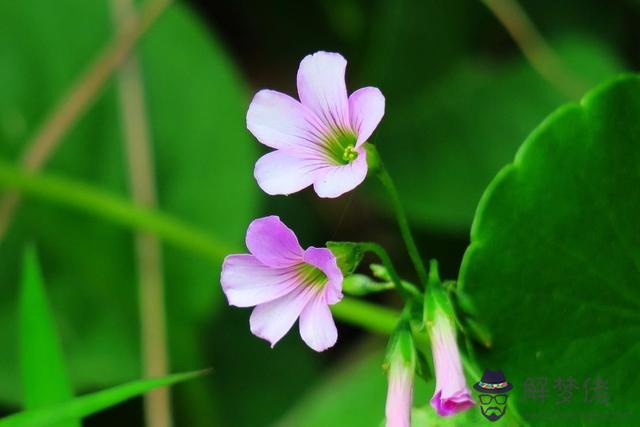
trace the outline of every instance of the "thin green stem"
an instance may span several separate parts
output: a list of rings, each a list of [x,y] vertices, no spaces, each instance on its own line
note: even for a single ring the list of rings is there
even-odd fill
[[[385,167],[380,159],[378,177],[388,193],[394,210],[400,231],[408,252],[418,276],[421,286],[426,288],[428,278],[425,267],[409,226],[408,220],[397,190],[391,177],[388,173]]]
[[[331,310],[334,315],[341,320],[364,328],[372,332],[385,335],[389,335],[394,331],[401,314],[394,310],[349,297],[344,297],[340,303],[331,306]]]
[[[421,296],[419,290],[401,279],[391,260],[391,259],[385,249],[379,244],[371,242],[367,242],[360,245],[363,250],[374,253],[382,262],[389,273],[391,280],[396,288],[406,300],[411,300],[412,298]]]
[[[226,254],[242,251],[238,248],[224,243],[203,231],[182,222],[174,217],[152,209],[137,206],[123,199],[86,184],[63,178],[45,174],[33,175],[0,159],[0,188],[19,191],[27,195],[94,215],[136,231],[142,230],[153,233],[162,239],[193,253],[207,257],[213,262],[220,263]],[[345,297],[340,303],[331,307],[336,317],[345,322],[353,324],[375,333],[391,334],[400,315],[396,311],[370,303]]]

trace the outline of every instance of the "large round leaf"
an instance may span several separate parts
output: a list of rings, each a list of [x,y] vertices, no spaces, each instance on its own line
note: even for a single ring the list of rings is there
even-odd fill
[[[485,192],[476,214],[471,234],[472,242],[465,255],[460,274],[460,287],[474,298],[482,320],[488,323],[494,338],[494,349],[480,355],[483,368],[504,369],[523,416],[534,425],[558,424],[571,425],[638,425],[640,421],[637,398],[640,394],[640,348],[637,344],[640,336],[640,127],[640,77],[629,76],[604,85],[587,95],[580,104],[570,104],[558,110],[531,134],[519,151],[514,162],[501,171]]]

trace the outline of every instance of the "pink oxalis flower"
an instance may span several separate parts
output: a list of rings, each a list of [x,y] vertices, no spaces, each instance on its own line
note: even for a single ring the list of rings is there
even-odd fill
[[[329,249],[312,247],[303,250],[294,233],[275,215],[254,220],[249,226],[246,236],[246,244],[251,254],[234,254],[226,257],[222,266],[221,285],[230,305],[241,307],[255,306],[250,318],[250,328],[253,334],[270,342],[272,347],[289,331],[299,317],[300,336],[313,350],[322,351],[334,345],[337,339],[337,330],[328,306],[342,300],[342,287],[343,275],[337,264],[336,258]]]
[[[455,335],[455,330],[451,320],[443,311],[437,309],[433,323],[430,328],[430,334],[433,358],[436,376],[436,389],[430,403],[440,416],[449,416],[465,410],[474,405],[470,392],[467,387]]]
[[[312,185],[319,197],[337,197],[355,188],[365,179],[367,172],[366,152],[363,145],[374,131],[384,114],[385,100],[379,89],[372,87],[361,88],[348,96],[345,81],[346,60],[339,54],[320,51],[303,59],[300,64],[297,76],[299,101],[285,94],[271,90],[261,90],[254,96],[247,113],[247,128],[263,145],[276,149],[259,159],[255,166],[254,175],[260,187],[270,195],[294,193]]]
[[[398,331],[392,339],[391,350],[388,360],[389,367],[388,376],[388,388],[385,412],[386,421],[384,427],[411,427],[411,416],[413,392],[413,385],[416,362],[416,353],[410,331],[408,329]]]
[[[411,414],[413,387],[413,378],[414,374],[413,370],[400,360],[397,360],[392,362],[389,368],[389,385],[385,410],[386,420],[385,427],[411,427]]]

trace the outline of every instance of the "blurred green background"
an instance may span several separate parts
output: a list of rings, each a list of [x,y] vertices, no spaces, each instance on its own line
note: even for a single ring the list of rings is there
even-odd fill
[[[378,86],[386,96],[386,115],[373,138],[396,181],[424,254],[439,260],[444,278],[456,278],[474,211],[483,190],[499,169],[511,160],[529,131],[558,106],[581,95],[551,84],[530,65],[500,22],[481,1],[460,0],[216,1],[193,0],[173,3],[141,37],[136,47],[155,167],[158,208],[203,229],[231,248],[242,248],[246,226],[255,217],[275,213],[297,232],[303,246],[324,244],[327,240],[373,240],[386,246],[405,277],[414,279],[389,209],[373,181],[338,200],[320,200],[309,190],[292,196],[268,198],[260,192],[252,177],[254,161],[265,151],[246,130],[244,116],[252,93],[263,87],[295,94],[295,73],[301,57],[318,50],[340,51],[348,60],[347,83],[350,91],[366,85]],[[205,379],[173,388],[176,425],[203,426],[373,426],[383,418],[386,382],[380,367],[385,340],[340,323],[338,344],[331,351],[317,355],[303,344],[294,330],[273,349],[248,332],[249,311],[227,307],[219,286],[219,264],[164,243],[162,267],[165,278],[171,372],[213,366],[214,372]],[[36,243],[75,393],[92,391],[141,376],[136,257],[133,233],[102,219],[32,198],[23,201],[0,245],[0,406],[5,414],[19,409],[21,391],[17,367],[17,298],[24,244]],[[4,160],[18,161],[40,126],[68,90],[115,35],[113,2],[104,0],[0,1],[0,154]],[[586,89],[624,70],[639,68],[640,3],[632,0],[529,0],[519,2],[562,61],[563,66]],[[120,101],[115,79],[111,77],[93,104],[64,137],[43,170],[82,181],[126,198],[131,198]],[[142,425],[142,399],[138,399],[86,420],[87,426]],[[415,400],[426,404],[431,388],[422,385]],[[393,305],[399,302],[382,295],[373,300]]]

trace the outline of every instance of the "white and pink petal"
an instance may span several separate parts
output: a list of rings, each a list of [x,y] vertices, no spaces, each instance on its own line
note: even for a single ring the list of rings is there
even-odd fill
[[[367,141],[380,122],[385,113],[385,99],[380,90],[374,87],[366,87],[358,90],[351,94],[348,99],[349,105],[350,121],[351,129],[356,133],[357,137],[356,147],[360,147],[363,143]]]
[[[320,51],[307,56],[300,62],[297,78],[298,93],[301,103],[315,113],[318,118],[330,128],[349,129],[349,105],[345,80],[346,60],[338,53]]]
[[[273,215],[253,220],[249,226],[246,235],[246,244],[248,249],[255,258],[267,266],[277,268],[292,266],[301,262],[303,258],[304,252],[297,239],[295,233],[282,222],[278,216]]]
[[[316,351],[321,352],[333,346],[337,340],[337,331],[330,309],[322,295],[322,293],[318,291],[316,295],[307,303],[300,316],[300,333],[302,338],[309,347]]]
[[[342,290],[343,274],[337,264],[337,260],[334,254],[327,248],[308,247],[304,253],[304,261],[322,271],[327,278],[327,282],[324,286],[323,291],[323,296],[327,304],[334,304],[340,301],[343,297]]]
[[[316,292],[314,288],[303,286],[298,286],[291,292],[277,299],[255,307],[250,317],[250,329],[253,334],[268,341],[272,347],[289,331],[307,304],[314,296]]]
[[[221,276],[221,283],[223,291],[230,305],[241,307],[250,307],[274,300],[292,291],[298,284],[298,273],[295,267],[281,268],[272,268],[261,263],[256,257],[246,254],[228,255],[224,261]]]
[[[312,112],[296,100],[288,95],[272,90],[262,90],[257,92],[250,104],[246,118],[247,129],[263,144],[276,149],[290,149],[314,146],[319,144],[325,129]]]
[[[356,149],[358,156],[355,160],[345,165],[334,165],[325,167],[318,175],[319,176],[314,182],[314,189],[319,197],[330,198],[336,198],[347,192],[352,190],[362,183],[366,177],[368,169],[366,158],[366,152],[363,146]]]
[[[277,150],[266,154],[259,159],[256,163],[254,171],[254,176],[261,189],[270,195],[288,195],[299,191],[311,185],[317,178],[325,163],[310,156],[297,156],[283,150]]]

